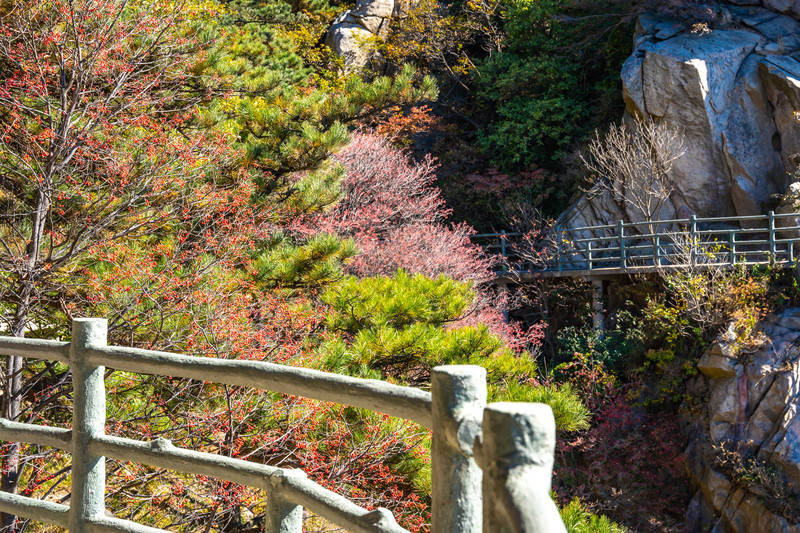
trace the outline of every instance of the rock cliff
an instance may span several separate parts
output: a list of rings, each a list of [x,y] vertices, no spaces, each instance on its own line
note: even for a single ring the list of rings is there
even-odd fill
[[[690,474],[698,489],[687,514],[692,531],[800,533],[800,307],[771,316],[760,325],[761,341],[748,347],[737,346],[736,336],[730,331],[721,337],[699,361],[698,367],[703,375],[693,387],[704,391],[707,401],[703,403],[688,452]]]
[[[675,191],[661,216],[668,217],[747,215],[761,213],[776,206],[775,197],[787,191],[800,147],[800,1],[778,0],[740,0],[721,4],[712,23],[698,24],[647,14],[639,16],[632,55],[625,62],[621,73],[627,121],[633,116],[650,117],[667,121],[681,129],[686,136],[686,154],[676,162],[671,176]],[[607,223],[621,218],[641,220],[635,213],[626,212],[623,202],[602,195],[581,197],[562,217],[562,226],[573,227]]]

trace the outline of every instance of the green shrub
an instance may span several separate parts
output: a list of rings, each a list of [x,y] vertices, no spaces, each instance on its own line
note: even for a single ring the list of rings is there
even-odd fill
[[[276,286],[284,288],[319,287],[342,279],[344,275],[342,267],[344,262],[358,252],[352,240],[342,240],[330,234],[317,234],[301,245],[295,244],[280,234],[268,242],[262,243],[261,249],[257,251],[254,266],[257,271],[256,280],[271,287]]]
[[[330,371],[371,378],[388,378],[419,385],[426,381],[433,366],[451,364],[471,364],[486,367],[489,384],[489,399],[494,400],[546,402],[553,410],[559,429],[570,431],[588,427],[589,414],[582,402],[569,387],[537,387],[538,367],[529,353],[516,354],[485,326],[451,327],[471,306],[474,294],[469,284],[459,282],[443,276],[432,278],[399,270],[396,275],[360,279],[349,277],[325,290],[320,297],[330,308],[325,319],[330,335],[319,347],[322,367]]]
[[[495,164],[506,170],[524,168],[533,164],[553,168],[557,167],[569,148],[594,128],[616,118],[622,106],[619,96],[619,72],[623,61],[631,52],[630,4],[626,2],[570,2],[566,0],[505,0],[500,3],[505,41],[501,51],[495,52],[476,64],[472,77],[480,107],[490,113],[489,124],[478,133],[479,145],[491,155]]]
[[[679,304],[670,304],[661,299],[648,298],[643,313],[643,325],[650,345],[656,345],[672,351],[677,351],[682,349],[687,338],[691,333],[691,325],[686,313],[685,305]]]
[[[594,329],[569,326],[559,332],[558,341],[563,359],[570,360],[575,353],[590,353],[593,360],[603,365],[610,371],[619,372],[627,363],[636,362],[643,353],[646,336],[641,325],[641,319],[632,313],[624,309],[616,312],[614,328],[605,330],[600,336]]]
[[[590,415],[583,402],[568,383],[563,384],[535,387],[526,387],[518,393],[515,389],[520,386],[516,385],[510,386],[505,392],[509,397],[502,397],[497,400],[505,400],[541,403],[549,405],[553,411],[557,429],[565,431],[575,431],[589,428]]]
[[[568,504],[560,509],[561,517],[568,533],[626,533],[627,529],[613,522],[603,515],[596,515],[590,512],[583,506],[577,497]]]
[[[587,117],[588,107],[580,97],[578,65],[554,56],[522,56],[512,53],[499,53],[492,56],[480,65],[476,78],[478,85],[478,99],[494,108],[496,117],[488,127],[479,132],[479,145],[488,153],[497,154],[493,161],[504,169],[527,167],[534,163],[549,166],[561,159],[569,146],[582,131],[582,126]]]

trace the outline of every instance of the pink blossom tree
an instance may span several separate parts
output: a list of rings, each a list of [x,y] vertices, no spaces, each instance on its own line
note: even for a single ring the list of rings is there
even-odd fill
[[[362,251],[348,266],[350,272],[360,277],[392,274],[401,268],[411,272],[433,276],[444,275],[473,285],[476,297],[472,307],[455,325],[487,324],[492,332],[504,338],[513,349],[520,350],[536,348],[543,338],[543,324],[527,329],[506,320],[505,313],[509,304],[506,294],[500,293],[493,287],[494,271],[498,261],[469,240],[475,230],[466,224],[449,224],[447,220],[450,214],[440,191],[435,184],[438,165],[430,155],[415,162],[406,151],[394,147],[387,139],[374,134],[356,132],[350,143],[334,157],[345,171],[341,186],[341,200],[328,210],[300,217],[292,228],[304,235],[326,232],[353,239]]]

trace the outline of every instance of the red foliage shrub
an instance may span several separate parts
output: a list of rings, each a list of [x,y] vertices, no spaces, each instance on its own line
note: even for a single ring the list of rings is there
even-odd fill
[[[428,224],[443,223],[449,214],[439,190],[434,187],[436,164],[432,157],[428,156],[418,162],[412,162],[407,153],[392,146],[389,141],[379,136],[359,132],[354,134],[351,142],[333,158],[346,169],[346,175],[341,184],[341,199],[332,209],[320,216],[304,221],[309,224],[308,230],[329,232],[348,236],[370,233],[380,237],[393,228],[410,224]]]
[[[586,355],[576,354],[575,360],[561,368],[560,372],[580,394],[594,413],[591,428],[583,432],[559,435],[557,440],[554,485],[560,503],[565,504],[577,497],[593,511],[604,514],[635,531],[682,531],[682,522],[689,497],[684,455],[685,440],[681,433],[678,413],[649,413],[627,398],[636,384],[620,387],[600,364],[593,363]]]
[[[530,187],[535,183],[543,182],[546,172],[542,169],[534,167],[516,174],[507,174],[494,167],[491,167],[484,172],[468,174],[464,177],[465,182],[471,186],[476,190],[481,192],[495,194],[503,194],[512,191],[517,191],[523,188]]]
[[[437,117],[432,116],[431,109],[426,105],[418,107],[413,107],[406,113],[402,111],[399,107],[394,107],[384,112],[385,118],[377,124],[375,131],[380,135],[391,139],[395,142],[406,146],[412,144],[412,137],[417,134],[430,131],[438,126],[438,122]]]
[[[471,281],[481,288],[494,278],[491,269],[491,260],[483,256],[479,248],[470,241],[470,235],[475,232],[465,224],[449,227],[442,225],[412,223],[391,228],[380,237],[368,232],[357,234],[357,241],[362,253],[348,266],[356,275],[363,276],[393,274],[399,267],[412,272],[420,272],[430,276],[446,275],[460,281]]]

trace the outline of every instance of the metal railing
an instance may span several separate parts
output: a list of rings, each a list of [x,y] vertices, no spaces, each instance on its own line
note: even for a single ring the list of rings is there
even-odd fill
[[[791,266],[797,261],[796,254],[800,249],[800,213],[777,214],[771,211],[765,215],[676,219],[639,222],[618,222],[614,224],[582,227],[554,227],[543,244],[549,249],[543,261],[534,263],[525,260],[525,243],[521,233],[507,232],[479,234],[472,237],[490,253],[502,256],[504,260],[498,273],[517,272],[631,272],[708,265],[762,265]]]
[[[386,508],[368,510],[308,479],[303,471],[280,468],[209,453],[179,448],[163,438],[145,442],[105,434],[106,398],[104,379],[105,367],[137,373],[179,377],[267,390],[370,409],[416,422],[432,430],[432,532],[476,533],[481,531],[558,532],[566,531],[550,495],[555,435],[553,412],[544,404],[508,403],[487,404],[486,371],[478,366],[439,366],[432,371],[431,392],[382,382],[257,361],[217,359],[106,345],[107,327],[105,319],[74,319],[71,342],[0,337],[1,355],[58,361],[69,365],[72,373],[74,408],[72,429],[66,429],[0,420],[0,440],[29,443],[66,450],[72,455],[70,506],[0,491],[0,511],[66,528],[73,532],[161,532],[165,531],[107,515],[105,508],[105,458],[136,462],[198,475],[211,476],[267,491],[265,532],[301,533],[304,508],[353,533],[406,533]]]

